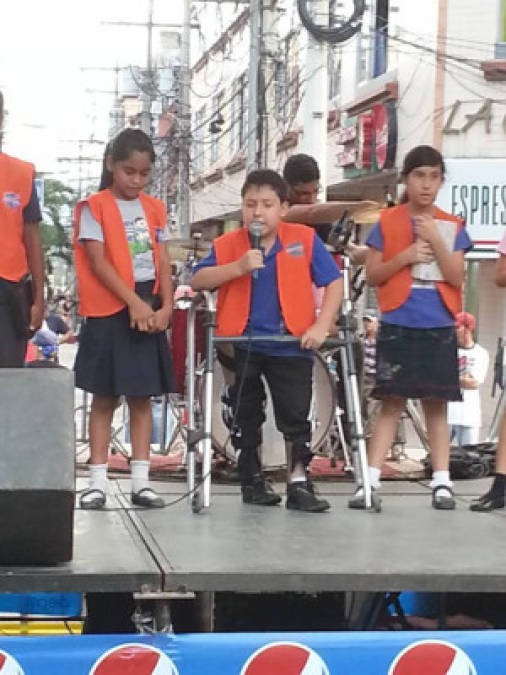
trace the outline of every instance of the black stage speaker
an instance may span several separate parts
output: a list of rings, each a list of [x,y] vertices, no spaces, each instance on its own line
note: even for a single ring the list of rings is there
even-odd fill
[[[72,557],[74,496],[75,492],[74,393],[74,377],[72,372],[63,368],[48,369],[0,369],[0,565],[52,564],[69,561]]]

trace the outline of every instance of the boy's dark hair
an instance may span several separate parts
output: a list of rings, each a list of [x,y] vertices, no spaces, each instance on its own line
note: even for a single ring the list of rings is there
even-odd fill
[[[127,128],[119,133],[116,137],[107,144],[104,154],[101,179],[100,181],[99,190],[103,190],[111,186],[113,182],[113,174],[107,169],[106,162],[108,155],[114,162],[127,160],[134,151],[149,153],[152,164],[156,158],[152,142],[150,138],[141,129]]]
[[[241,190],[241,197],[244,198],[246,192],[251,186],[259,187],[268,186],[277,194],[281,202],[286,202],[288,199],[288,187],[284,179],[275,171],[268,169],[259,169],[251,172],[247,175]]]
[[[290,156],[285,164],[283,171],[283,176],[289,185],[293,186],[299,183],[307,183],[320,180],[320,173],[318,165],[315,159],[311,156],[306,154],[301,153]]]
[[[437,150],[431,146],[427,145],[421,145],[413,148],[405,156],[401,173],[401,177],[405,178],[415,169],[423,166],[440,167],[442,176],[444,179],[446,171],[446,166],[442,154]],[[403,191],[400,201],[401,204],[407,203],[408,199],[407,189]]]

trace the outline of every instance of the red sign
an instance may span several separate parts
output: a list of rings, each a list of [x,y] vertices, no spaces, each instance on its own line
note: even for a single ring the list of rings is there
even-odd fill
[[[337,166],[342,167],[351,167],[362,170],[381,170],[393,167],[395,162],[397,138],[396,110],[393,101],[388,103],[375,105],[371,110],[358,115],[353,124],[339,128],[337,135],[337,144],[342,146],[337,155]]]
[[[241,671],[240,675],[329,675],[329,669],[319,655],[311,649],[301,644],[285,642],[287,643],[272,643],[261,648],[250,657]]]
[[[101,656],[95,663],[90,671],[90,675],[178,675],[178,672],[174,664],[168,656],[156,648],[141,644],[124,644],[110,650]]]
[[[373,120],[373,115],[370,113],[364,113],[359,116],[358,121],[357,146],[357,156],[355,164],[358,169],[368,169],[371,167],[372,157]]]
[[[442,641],[433,640],[431,641],[421,641],[409,646],[401,652],[390,667],[388,675],[477,675],[475,667],[465,652],[456,646]]]

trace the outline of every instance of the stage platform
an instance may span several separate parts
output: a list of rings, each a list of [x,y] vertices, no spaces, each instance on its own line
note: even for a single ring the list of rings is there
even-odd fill
[[[288,511],[284,506],[265,508],[241,504],[238,486],[214,485],[211,509],[194,515],[185,499],[162,510],[130,509],[129,480],[117,480],[112,485],[114,493],[109,502],[109,512],[76,511],[74,562],[53,567],[0,567],[0,592],[63,591],[165,591],[188,592],[219,591],[253,592],[398,591],[506,592],[506,511],[484,514],[468,511],[469,501],[487,488],[490,480],[462,481],[456,487],[458,506],[455,512],[436,512],[430,505],[430,488],[418,483],[385,482],[382,489],[383,511],[379,514],[348,510],[345,503],[353,490],[351,483],[322,483],[319,490],[332,503],[332,510],[325,514],[310,514]],[[185,483],[156,482],[156,487],[170,503],[185,493]]]

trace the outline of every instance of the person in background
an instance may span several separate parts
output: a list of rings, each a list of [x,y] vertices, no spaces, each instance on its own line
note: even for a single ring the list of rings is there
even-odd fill
[[[74,334],[59,314],[50,310],[48,305],[46,305],[44,319],[41,328],[37,331],[32,339],[33,344],[39,349],[44,359],[53,360],[58,363],[58,349],[59,345],[74,341]]]
[[[369,208],[378,209],[378,203],[371,201],[331,201],[318,204],[317,199],[320,188],[320,172],[316,160],[311,156],[300,152],[288,158],[283,169],[283,176],[289,187],[288,196],[290,207],[284,219],[287,222],[300,223],[315,227],[317,233],[324,242],[326,242],[333,222],[338,220],[346,213],[352,218],[355,211]],[[347,250],[354,264],[363,264],[367,250],[367,246],[359,246],[349,241]]]
[[[450,427],[450,439],[455,442],[461,447],[467,445],[476,445],[479,441],[479,433],[481,425],[481,406],[479,389],[485,380],[489,363],[489,356],[488,351],[474,341],[473,334],[476,324],[475,317],[467,312],[461,312],[456,317],[455,323],[459,348],[458,353],[459,377],[462,398],[462,402],[452,401],[448,403],[448,423]]]
[[[236,345],[234,351],[235,382],[226,392],[230,407],[231,437],[237,456],[243,503],[269,506],[279,504],[281,498],[263,477],[258,450],[262,440],[261,429],[265,419],[265,391],[261,376],[266,378],[271,393],[277,426],[289,445],[286,508],[315,513],[330,509],[328,501],[317,496],[310,477],[309,466],[312,459],[310,411],[312,395],[313,350],[320,347],[334,323],[342,298],[342,281],[338,267],[312,228],[282,221],[288,208],[286,183],[279,174],[270,170],[256,170],[248,175],[241,191],[243,226],[216,239],[209,255],[196,265],[191,287],[196,291],[218,289],[217,312],[217,336],[244,336],[245,341]],[[293,335],[301,339],[293,342],[247,341],[248,337],[280,335]],[[260,248],[251,248],[248,229],[254,221],[261,223]],[[325,288],[320,312],[317,317],[312,291],[312,283]]]
[[[500,427],[498,444],[495,456],[495,475],[491,488],[483,495],[472,503],[470,507],[471,511],[484,512],[505,508],[506,504],[506,408],[503,413]],[[498,249],[499,257],[496,265],[495,282],[499,287],[506,287],[506,233],[500,243]]]
[[[367,283],[375,287],[382,316],[377,338],[376,383],[372,395],[381,399],[381,408],[368,447],[369,478],[373,489],[379,490],[381,470],[408,398],[420,399],[424,410],[432,458],[433,473],[431,484],[433,509],[453,510],[455,503],[449,472],[449,434],[446,416],[446,401],[461,400],[457,361],[457,345],[454,322],[462,306],[461,290],[464,277],[464,253],[473,246],[461,219],[438,208],[434,203],[445,176],[445,164],[441,154],[430,146],[417,146],[405,156],[401,175],[406,186],[401,205],[381,211],[380,219],[369,235],[366,267]],[[365,508],[364,491],[360,486],[349,502],[349,508]]]
[[[24,366],[28,338],[42,325],[44,309],[44,260],[39,229],[41,213],[34,182],[35,171],[33,165],[0,152],[0,367],[17,368]],[[4,109],[2,93],[0,91],[0,134],[3,124]]]
[[[89,486],[80,496],[80,506],[84,509],[101,509],[106,505],[107,465],[112,418],[120,396],[125,396],[129,407],[133,458],[131,462],[132,480],[131,500],[133,504],[150,508],[164,507],[164,500],[149,486],[150,443],[152,427],[151,396],[159,396],[170,391],[172,384],[171,359],[166,333],[173,306],[170,264],[166,247],[168,236],[164,203],[142,192],[149,182],[155,155],[151,139],[141,130],[128,128],[119,133],[106,149],[100,191],[78,204],[75,211],[74,250],[78,285],[79,313],[86,318],[80,337],[75,364],[76,386],[93,394],[89,426],[91,451]]]

